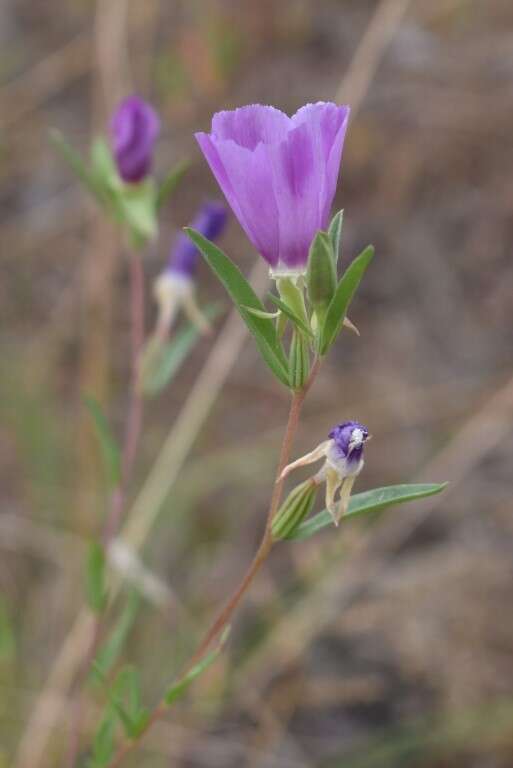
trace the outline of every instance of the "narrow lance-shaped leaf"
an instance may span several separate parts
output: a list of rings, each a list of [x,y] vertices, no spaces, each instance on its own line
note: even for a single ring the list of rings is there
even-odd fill
[[[92,747],[92,755],[87,768],[103,768],[108,765],[112,757],[114,750],[114,738],[116,726],[116,720],[115,715],[109,706],[109,709],[104,717],[97,730],[94,737]]]
[[[335,268],[337,265],[340,253],[341,238],[343,225],[344,210],[341,210],[336,213],[331,222],[328,229],[328,234],[332,244]]]
[[[188,688],[196,678],[200,675],[217,659],[224,647],[230,631],[230,627],[227,627],[224,631],[217,646],[206,655],[180,679],[169,688],[164,697],[164,703],[168,706],[174,703]]]
[[[247,308],[255,309],[261,312],[265,312],[265,308],[260,300],[235,264],[215,245],[196,231],[185,227],[185,231],[201,252],[209,265],[229,294],[246,325],[255,338],[258,347],[265,361],[279,380],[288,387],[288,364],[274,327],[272,320],[256,316],[250,313]]]
[[[440,493],[446,488],[447,483],[440,484],[404,484],[379,488],[353,495],[350,499],[347,513],[340,519],[342,524],[346,519],[369,513],[376,512],[390,506],[413,501]],[[327,510],[323,510],[312,518],[302,523],[292,534],[289,538],[294,539],[305,539],[310,537],[327,526],[333,526],[333,519]]]
[[[349,266],[342,277],[337,287],[334,295],[328,307],[322,330],[320,349],[320,354],[324,356],[336,339],[341,329],[347,310],[364,274],[374,255],[374,250],[373,246],[368,246]]]
[[[50,142],[75,174],[88,190],[100,203],[104,202],[101,189],[98,185],[93,175],[86,166],[79,154],[68,144],[64,137],[58,130],[52,129],[49,133]]]
[[[136,618],[140,603],[140,598],[137,592],[133,591],[129,594],[128,601],[119,618],[117,623],[106,641],[104,646],[99,650],[95,661],[92,666],[94,679],[98,682],[103,682],[106,675],[116,662],[122,650],[127,638]]]
[[[105,416],[99,403],[92,397],[87,395],[83,398],[86,406],[92,418],[96,433],[100,446],[103,461],[110,484],[114,487],[119,483],[121,474],[121,460],[119,448],[113,436]]]

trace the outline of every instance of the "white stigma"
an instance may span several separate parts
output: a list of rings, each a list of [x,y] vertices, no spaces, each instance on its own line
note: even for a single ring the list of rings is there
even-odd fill
[[[349,445],[349,452],[358,447],[364,442],[364,435],[363,431],[359,428],[354,428],[351,434],[351,439]]]

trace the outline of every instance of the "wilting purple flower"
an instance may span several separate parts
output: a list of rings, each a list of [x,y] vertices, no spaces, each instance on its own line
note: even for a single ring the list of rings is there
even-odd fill
[[[154,292],[159,308],[157,321],[156,336],[160,339],[166,338],[179,310],[183,309],[189,320],[203,333],[209,333],[211,329],[208,319],[204,315],[196,300],[194,279],[199,253],[189,237],[182,232],[176,240],[171,251],[166,269],[159,276],[155,282]],[[209,200],[201,207],[190,226],[212,241],[220,236],[226,224],[227,218],[227,209],[223,204]]]
[[[314,450],[287,466],[281,474],[281,478],[286,477],[292,470],[315,462],[324,459],[324,463],[319,471],[313,476],[312,481],[317,485],[326,482],[326,506],[337,526],[340,519],[347,511],[353,485],[364,464],[363,455],[364,444],[370,437],[367,428],[358,422],[354,421],[346,421],[335,426],[329,433],[329,439],[319,444]],[[340,493],[337,501],[336,493]]]
[[[130,183],[136,183],[141,181],[149,174],[152,165],[154,145],[160,131],[160,120],[153,107],[136,95],[127,98],[120,103],[112,118],[110,128],[113,146],[113,150],[119,174],[124,181]]]
[[[227,209],[223,204],[208,200],[200,209],[191,224],[192,228],[200,233],[209,240],[214,240],[221,235],[227,220]],[[176,239],[170,254],[167,270],[184,276],[191,279],[195,272],[199,256],[199,252],[188,236],[181,232]]]
[[[317,230],[326,228],[336,187],[350,107],[320,102],[304,106],[291,117],[270,106],[253,105],[214,114],[211,134],[197,133],[196,138],[224,194],[251,242],[270,265],[274,274],[300,273],[306,270],[309,248]]]
[[[337,425],[330,431],[329,437],[334,441],[329,453],[337,460],[343,460],[347,466],[359,464],[362,458],[364,444],[369,436],[368,428],[355,421],[346,421]]]

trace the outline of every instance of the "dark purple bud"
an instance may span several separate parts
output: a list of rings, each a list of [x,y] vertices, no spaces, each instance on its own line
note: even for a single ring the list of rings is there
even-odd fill
[[[270,106],[254,105],[217,113],[213,116],[211,134],[197,133],[196,137],[202,151],[228,202],[253,245],[270,265],[275,275],[306,273],[309,249],[317,231],[326,229],[337,182],[350,107],[320,102],[304,106],[291,117]]]
[[[337,451],[341,457],[349,458],[353,461],[359,461],[363,453],[363,446],[365,442],[369,437],[368,429],[363,425],[355,421],[346,421],[335,426],[329,433],[329,437],[334,441]]]
[[[227,219],[227,208],[222,204],[211,200],[203,204],[190,226],[208,239],[213,241],[220,236],[225,227]],[[171,272],[178,273],[192,279],[195,273],[199,256],[199,252],[185,232],[181,232],[178,236],[170,254],[167,270]]]
[[[153,107],[136,95],[127,98],[120,103],[111,120],[110,129],[114,156],[120,177],[127,183],[137,183],[141,181],[150,173],[153,159],[154,145],[160,131],[160,120]]]

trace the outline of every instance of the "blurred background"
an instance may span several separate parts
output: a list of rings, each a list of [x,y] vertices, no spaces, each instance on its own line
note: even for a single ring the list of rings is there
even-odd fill
[[[512,366],[513,238],[513,7],[510,0],[279,0],[96,0],[4,0],[0,6],[0,222],[2,242],[0,428],[0,767],[64,766],[78,670],[61,656],[83,601],[83,564],[87,538],[98,533],[105,515],[106,492],[95,439],[81,397],[89,392],[103,404],[116,434],[122,433],[129,373],[128,268],[118,235],[99,213],[48,143],[48,128],[57,127],[84,156],[119,98],[135,90],[156,105],[164,123],[155,166],[160,176],[186,155],[192,166],[163,214],[160,238],[145,257],[148,330],[156,318],[150,285],[163,267],[174,232],[189,221],[204,198],[221,196],[193,138],[193,131],[208,129],[213,111],[254,102],[270,103],[290,113],[306,102],[336,98],[354,106],[334,209],[345,208],[344,264],[370,241],[378,253],[350,313],[362,337],[345,334],[333,351],[307,401],[294,455],[310,450],[336,422],[352,417],[367,424],[374,436],[357,490],[398,482],[452,480],[447,493],[277,550],[237,616],[228,650],[165,722],[158,725],[128,766],[385,768],[394,766],[504,768],[513,766],[513,532],[511,468],[513,459],[513,371]],[[226,320],[227,300],[203,263],[197,288],[202,301],[224,301],[224,314],[216,320],[216,340],[200,340],[165,393],[147,403],[143,441],[129,491],[128,515],[145,508],[138,491],[149,486],[158,511],[140,552],[156,586],[136,604],[124,588],[109,612],[109,628],[124,630],[120,660],[140,667],[146,701],[155,701],[250,560],[261,532],[289,399],[261,363],[238,322]],[[258,261],[233,217],[220,245],[249,273]],[[103,693],[89,685],[81,724],[85,743],[98,722]],[[192,391],[195,423],[173,426]],[[166,443],[170,463],[153,472]],[[266,274],[259,266],[252,279],[263,288]]]

